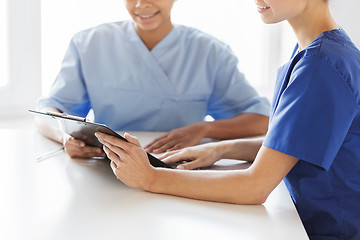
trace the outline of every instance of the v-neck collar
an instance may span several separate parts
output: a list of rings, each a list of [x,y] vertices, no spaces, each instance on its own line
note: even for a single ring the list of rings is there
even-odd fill
[[[169,92],[169,94],[176,94],[176,88],[163,69],[159,61],[164,52],[168,50],[170,46],[181,32],[177,29],[179,28],[174,26],[171,32],[166,35],[150,52],[136,32],[133,21],[129,21],[128,27],[127,29],[128,39],[132,42],[134,47],[133,50],[140,56],[139,60],[139,64],[148,69],[152,76],[151,77],[158,88],[163,90]]]
[[[135,24],[134,21],[129,20],[128,30],[129,36],[129,40],[134,41],[142,44],[138,44],[139,46],[142,45],[142,50],[146,50],[145,49],[149,52],[153,54],[158,52],[162,52],[163,49],[168,49],[169,45],[173,44],[174,40],[180,35],[180,31],[179,26],[174,24],[172,30],[162,39],[150,50],[147,48],[145,44],[137,33],[135,28]]]

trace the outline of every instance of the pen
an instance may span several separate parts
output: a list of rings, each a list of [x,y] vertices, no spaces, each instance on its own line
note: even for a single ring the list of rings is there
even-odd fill
[[[66,149],[63,147],[60,148],[55,150],[54,150],[44,154],[37,157],[36,160],[38,162],[42,161],[54,156],[59,153],[60,153],[64,150]]]

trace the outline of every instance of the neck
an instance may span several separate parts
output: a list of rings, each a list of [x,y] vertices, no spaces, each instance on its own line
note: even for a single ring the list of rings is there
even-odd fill
[[[303,13],[298,17],[288,20],[289,23],[292,27],[298,41],[299,50],[303,50],[305,48],[317,37],[323,32],[333,30],[338,28],[336,24],[331,15],[328,5],[320,1],[312,1],[308,4],[314,6],[309,6],[305,8]]]
[[[154,30],[149,30],[145,31],[136,26],[136,31],[139,36],[149,50],[151,51],[156,45],[158,43],[172,30],[173,26],[170,20]]]

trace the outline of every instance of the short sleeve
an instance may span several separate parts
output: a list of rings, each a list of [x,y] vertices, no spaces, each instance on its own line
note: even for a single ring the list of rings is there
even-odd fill
[[[245,78],[244,74],[241,73],[238,68],[238,60],[231,51],[229,47],[224,49],[217,62],[215,81],[214,88],[208,104],[208,113],[216,119],[222,119],[232,117],[241,113],[255,113],[268,116],[270,111],[270,105],[268,101],[265,97],[260,97],[256,91],[248,82]]]
[[[77,47],[76,46],[74,38],[73,38],[70,43],[62,63],[61,69],[54,82],[50,90],[50,96],[39,99],[38,104],[38,109],[45,107],[54,107],[60,110],[69,114],[74,115],[85,117],[91,108],[81,69],[81,63]]]
[[[263,144],[268,147],[300,159],[328,170],[339,150],[352,123],[357,111],[356,101],[353,93],[347,83],[333,67],[323,60],[313,56],[304,58],[298,62],[292,72],[287,86],[277,99],[277,105],[273,110],[268,132]]]

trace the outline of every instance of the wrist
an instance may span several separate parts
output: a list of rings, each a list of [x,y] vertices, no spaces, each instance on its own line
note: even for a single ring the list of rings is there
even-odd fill
[[[224,159],[238,159],[237,156],[238,154],[242,152],[242,147],[240,141],[240,140],[235,141],[233,140],[224,140],[220,142],[219,143],[219,151],[218,149],[221,158]]]
[[[148,180],[145,185],[143,189],[144,190],[150,192],[157,193],[157,187],[156,187],[158,182],[159,174],[160,176],[159,170],[161,170],[162,169],[158,169],[153,167],[152,168],[149,175]]]
[[[172,184],[174,180],[172,179],[175,175],[174,171],[173,169],[152,167],[151,175],[148,182],[143,190],[154,193],[166,193],[170,191],[168,190],[173,188]]]
[[[206,121],[203,121],[199,122],[193,123],[196,124],[198,131],[200,131],[203,138],[212,138],[211,133],[211,123]]]
[[[222,141],[214,143],[213,143],[215,147],[215,151],[214,151],[217,158],[222,159],[229,158],[228,155],[230,154],[228,154],[232,149],[231,143],[232,142],[224,140],[226,141]]]

